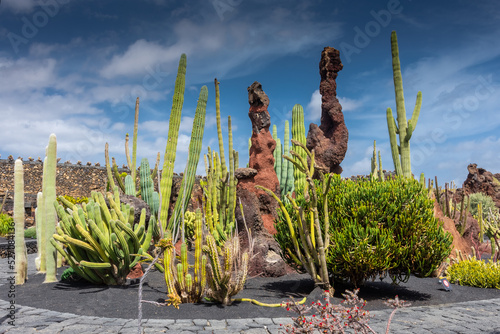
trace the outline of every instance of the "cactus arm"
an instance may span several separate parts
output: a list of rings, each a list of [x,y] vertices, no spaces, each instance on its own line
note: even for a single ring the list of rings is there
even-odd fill
[[[132,180],[133,178],[134,189],[135,191],[136,175],[137,171],[136,168],[137,146],[137,135],[138,131],[139,113],[139,97],[137,97],[135,107],[134,129],[133,136],[132,152],[132,156],[131,167],[130,165]]]
[[[215,91],[216,113],[216,118],[217,126],[218,140],[220,155],[221,164],[223,169],[222,172],[222,178],[225,179],[227,171],[224,150],[224,146],[222,132],[221,124],[220,103],[220,98],[219,83],[215,77],[214,84],[215,82]]]
[[[182,106],[183,106],[185,85],[186,65],[186,55],[182,53],[179,63],[178,71],[175,84],[172,107],[170,115],[168,137],[167,144],[164,157],[164,161],[160,184],[161,198],[161,203],[160,207],[159,218],[161,225],[165,230],[167,226],[169,205],[171,193],[173,172],[174,168],[178,137],[181,118]]]
[[[27,279],[27,271],[28,267],[27,260],[27,252],[24,239],[24,173],[22,160],[18,159],[15,161],[14,172],[14,212],[15,234],[15,285],[23,285]]]
[[[109,158],[109,145],[106,141],[105,148],[105,162],[109,187],[111,189],[115,187],[111,166]]]
[[[402,170],[400,158],[399,147],[397,143],[397,127],[392,112],[391,108],[387,108],[386,114],[387,116],[387,121],[390,141],[391,151],[393,159],[396,175],[402,175]]]
[[[409,141],[416,126],[420,112],[421,108],[422,100],[422,95],[420,91],[417,93],[416,104],[411,118],[408,122],[407,133],[406,139],[404,140]]]
[[[296,104],[292,109],[292,136],[293,140],[294,140],[303,144],[306,145],[305,129],[304,120],[304,115],[303,108],[300,104]],[[294,165],[294,170],[295,190],[297,191],[304,188],[306,183],[304,174],[296,169],[297,165]],[[307,155],[305,151],[301,147],[296,144],[292,144],[292,149],[305,159]]]
[[[113,173],[119,187],[122,191],[123,192],[125,193],[125,186],[122,177],[119,172],[118,169],[118,165],[117,167],[116,161],[114,157],[112,157],[112,163]],[[113,189],[114,189],[115,186],[114,186],[110,188]]]

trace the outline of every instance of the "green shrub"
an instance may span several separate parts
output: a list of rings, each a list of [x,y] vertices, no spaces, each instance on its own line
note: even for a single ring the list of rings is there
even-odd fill
[[[490,262],[486,263],[475,258],[471,258],[451,265],[447,270],[447,279],[452,283],[476,287],[487,288],[495,288],[500,289],[500,266],[498,263]]]
[[[28,228],[24,231],[24,236],[25,238],[29,238],[36,239],[36,228],[37,227],[33,226]]]
[[[495,203],[491,197],[483,193],[474,193],[469,196],[470,198],[470,210],[471,214],[475,217],[477,217],[478,213],[478,207],[479,203],[482,203],[482,207],[483,217],[481,218],[485,219],[487,216],[490,210],[491,209],[493,213],[498,212],[498,208],[496,207]]]
[[[327,258],[330,274],[337,280],[347,280],[356,285],[361,284],[368,279],[389,273],[395,282],[406,280],[411,272],[420,276],[429,276],[449,254],[451,250],[452,237],[444,231],[433,213],[433,201],[428,197],[427,192],[417,180],[397,178],[382,182],[365,179],[356,181],[342,180],[338,174],[333,179],[327,197],[329,210],[330,232],[330,244],[327,250]],[[275,237],[283,250],[285,259],[300,266],[286,250],[293,249],[283,219],[278,219],[276,225],[277,233]],[[305,205],[302,198],[297,200],[300,206]],[[325,219],[320,214],[321,224]],[[317,207],[321,207],[325,204],[320,202]]]
[[[4,213],[0,213],[0,236],[6,236],[10,233],[14,233],[14,227],[13,218],[8,215]]]

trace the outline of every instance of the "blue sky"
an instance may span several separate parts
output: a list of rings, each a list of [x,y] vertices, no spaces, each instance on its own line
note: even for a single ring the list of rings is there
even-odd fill
[[[109,141],[111,154],[121,165],[125,163],[124,135],[133,131],[135,97],[140,96],[138,160],[146,156],[153,164],[158,151],[164,157],[174,82],[180,54],[187,53],[186,91],[175,169],[180,173],[185,165],[193,117],[200,88],[207,84],[209,95],[203,153],[210,146],[218,150],[215,122],[214,77],[220,81],[221,107],[227,152],[227,115],[232,117],[235,146],[240,156],[240,167],[248,162],[248,139],[251,134],[247,87],[259,80],[270,99],[271,120],[282,139],[285,119],[291,120],[291,109],[296,102],[304,106],[306,123],[320,123],[319,65],[322,48],[329,46],[339,49],[344,67],[337,79],[337,88],[349,134],[348,152],[342,166],[344,176],[369,173],[373,139],[382,154],[383,168],[393,170],[386,120],[386,107],[395,108],[390,45],[391,30],[398,34],[407,116],[411,116],[418,90],[422,91],[423,99],[421,114],[411,141],[413,173],[437,176],[441,183],[453,180],[460,185],[467,176],[467,165],[473,162],[495,173],[500,169],[499,109],[500,101],[500,6],[497,1],[331,1],[291,1],[210,0],[196,1],[147,0],[141,1],[3,0],[0,5],[0,111],[2,122],[0,137],[0,156],[43,157],[50,132],[58,137],[58,155],[63,160],[104,163],[104,145]],[[198,172],[205,173],[201,159]]]

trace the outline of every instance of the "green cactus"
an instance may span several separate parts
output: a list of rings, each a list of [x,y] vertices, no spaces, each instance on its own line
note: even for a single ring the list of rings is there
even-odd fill
[[[373,150],[373,154],[371,160],[371,170],[370,177],[372,181],[376,180],[379,178],[379,174],[377,160],[376,142],[374,139]]]
[[[306,159],[294,150],[290,151],[293,157],[285,156],[285,158],[295,165],[296,169],[306,177],[306,183],[303,189],[303,192],[306,203],[304,208],[298,206],[295,200],[288,194],[288,198],[293,208],[295,215],[291,218],[283,202],[269,189],[259,186],[256,187],[265,191],[277,201],[288,225],[290,237],[293,244],[295,253],[289,253],[302,264],[316,284],[321,286],[323,289],[333,291],[329,280],[328,269],[326,261],[326,251],[328,248],[330,240],[329,231],[329,216],[328,201],[325,200],[330,186],[332,173],[326,178],[319,172],[322,184],[323,208],[318,208],[318,197],[313,179],[315,168],[314,151],[310,152],[304,144],[292,139],[292,143],[296,146],[301,148],[307,155]],[[323,226],[320,226],[319,214],[319,210],[322,210],[322,217],[324,217]],[[298,225],[299,236],[297,237],[294,223]],[[297,239],[300,238],[300,245]]]
[[[188,262],[187,249],[187,245],[184,241],[181,245],[180,263],[176,263],[175,249],[173,243],[170,233],[167,233],[167,238],[161,240],[159,245],[164,251],[163,271],[168,292],[168,296],[167,303],[177,308],[180,303],[195,303],[200,302],[205,291],[206,277],[206,266],[207,260],[206,256],[202,255],[203,240],[202,231],[202,217],[201,210],[197,209],[195,216],[195,243],[194,268],[192,272],[189,271],[190,266]]]
[[[227,171],[224,150],[224,145],[223,140],[221,123],[220,104],[220,94],[219,83],[215,77],[214,81],[215,87],[215,92],[216,114],[216,120],[218,137],[218,141],[220,154],[220,158],[222,169],[221,171],[222,175],[222,180],[226,178]]]
[[[206,86],[203,86],[200,91],[198,103],[194,119],[189,149],[188,160],[180,188],[178,197],[167,228],[173,231],[174,241],[180,230],[181,213],[186,211],[191,197],[192,190],[196,176],[196,171],[198,164],[201,151],[204,131],[206,108],[208,96],[208,90]]]
[[[175,84],[172,107],[170,115],[168,137],[167,144],[164,157],[164,161],[160,184],[161,198],[159,213],[159,221],[162,228],[162,233],[164,233],[167,227],[168,215],[170,200],[175,159],[182,109],[184,98],[186,67],[186,55],[182,53],[179,63],[177,76]]]
[[[294,185],[293,170],[294,166],[286,159],[282,157],[282,168],[280,184],[281,197],[286,199],[286,195],[292,193]],[[285,156],[290,154],[290,150],[289,123],[287,119],[285,122],[284,145],[283,143],[284,151]]]
[[[43,230],[42,243],[45,247],[45,266],[46,272],[45,283],[53,282],[57,281],[56,275],[57,259],[57,254],[55,249],[49,241],[56,228],[56,213],[52,203],[56,200],[56,177],[57,155],[57,143],[55,134],[50,134],[49,141],[43,167],[43,175],[42,188],[44,203],[43,208],[44,214],[43,223],[45,226]]]
[[[385,178],[383,170],[382,163],[381,154],[379,150],[378,152],[379,168],[379,178],[381,181],[385,181]]]
[[[408,178],[412,178],[410,152],[410,140],[417,123],[420,111],[422,100],[422,95],[420,91],[418,92],[415,107],[411,118],[407,123],[402,79],[396,31],[391,32],[391,47],[392,55],[393,75],[396,99],[397,119],[397,126],[391,108],[387,108],[387,119],[391,149],[396,174]],[[399,145],[397,144],[396,135],[399,135]]]
[[[41,272],[41,266],[42,258],[45,262],[45,253],[46,249],[42,244],[42,235],[44,234],[43,227],[44,229],[43,218],[44,214],[43,207],[44,203],[43,198],[43,193],[38,191],[37,198],[37,207],[35,210],[35,215],[37,242],[37,257],[35,260],[35,266],[37,271]]]
[[[28,266],[27,261],[27,252],[24,237],[24,177],[23,164],[21,159],[16,159],[14,167],[14,210],[15,236],[15,285],[23,285],[27,279],[27,270]]]
[[[304,116],[303,107],[299,104],[295,104],[292,110],[292,143],[295,141],[302,144],[305,148],[306,142],[305,128],[304,121]],[[294,185],[295,191],[303,190],[306,184],[306,179],[305,174],[300,172],[300,161],[298,157],[293,160],[297,163],[293,164],[294,168]],[[307,154],[302,147],[297,144],[292,145],[292,150],[296,152],[302,159],[307,159]]]
[[[146,232],[145,221],[146,210],[142,209],[140,222],[136,226],[132,226],[129,221],[131,213],[130,207],[117,203],[113,194],[107,193],[108,207],[102,193],[92,192],[92,197],[85,206],[75,205],[72,210],[66,209],[55,200],[54,205],[60,220],[60,225],[50,241],[67,262],[79,276],[94,284],[120,285],[125,284],[127,275],[149,248],[154,227],[156,223],[154,215],[150,220]],[[116,193],[119,190],[115,186]]]
[[[140,174],[140,185],[141,197],[147,204],[150,208],[152,215],[156,216],[158,211],[158,204],[159,198],[158,193],[154,191],[153,179],[152,178],[149,163],[147,158],[143,158],[141,161]]]
[[[210,259],[209,271],[207,269],[207,298],[211,301],[217,302],[229,306],[232,302],[232,297],[242,290],[247,277],[249,256],[251,256],[252,248],[248,251],[241,253],[239,241],[239,237],[235,236],[225,242],[222,248],[223,257],[222,264],[219,255],[218,247],[213,236],[209,234],[206,238],[207,245],[203,247],[203,251],[207,254]]]
[[[136,196],[135,183],[132,176],[131,175],[127,175],[125,178],[125,194],[127,195]]]

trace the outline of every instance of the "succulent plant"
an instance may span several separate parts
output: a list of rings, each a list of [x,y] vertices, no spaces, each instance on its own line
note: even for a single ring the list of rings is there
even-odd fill
[[[14,213],[15,235],[15,282],[18,286],[24,284],[27,279],[27,271],[28,267],[27,260],[27,252],[24,240],[24,177],[23,164],[22,160],[16,159],[14,167]]]

